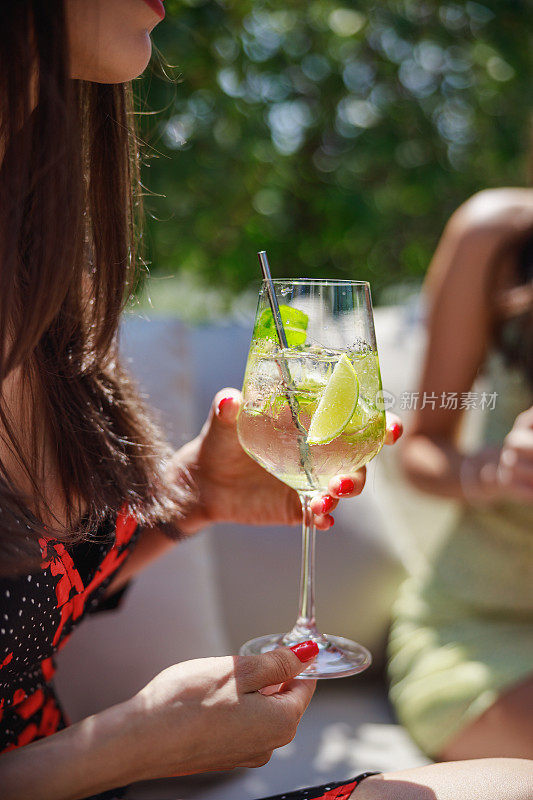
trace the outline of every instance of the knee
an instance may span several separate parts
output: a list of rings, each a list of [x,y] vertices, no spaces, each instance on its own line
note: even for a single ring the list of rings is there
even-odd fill
[[[463,760],[473,758],[488,758],[499,757],[533,759],[533,686],[529,683],[515,688],[502,696],[477,719],[465,728],[439,752],[438,760],[443,761]]]

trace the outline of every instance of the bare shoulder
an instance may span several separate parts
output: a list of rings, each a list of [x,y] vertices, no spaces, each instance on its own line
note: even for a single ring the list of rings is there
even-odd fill
[[[453,215],[450,221],[451,225],[463,233],[474,232],[496,236],[508,235],[506,236],[520,235],[533,229],[533,189],[514,187],[505,187],[494,189],[486,189],[475,194],[462,204]]]
[[[437,296],[444,289],[455,292],[458,287],[468,288],[468,295],[475,301],[484,301],[486,279],[497,263],[496,280],[494,290],[512,280],[516,258],[516,248],[529,235],[533,235],[533,189],[509,187],[483,190],[469,198],[456,210],[447,223],[428,272],[425,289],[428,297]]]

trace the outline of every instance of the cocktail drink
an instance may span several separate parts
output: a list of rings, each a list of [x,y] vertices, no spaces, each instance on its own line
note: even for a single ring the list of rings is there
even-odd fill
[[[352,473],[375,456],[382,447],[385,433],[385,416],[381,402],[381,382],[374,330],[369,285],[361,282],[301,279],[273,281],[288,347],[280,346],[265,283],[260,293],[255,325],[243,384],[243,401],[238,420],[238,437],[245,451],[263,467],[299,493],[303,511],[303,553],[298,621],[289,633],[263,636],[246,643],[240,652],[249,653],[264,652],[277,646],[312,639],[319,645],[319,656],[301,677],[339,677],[360,672],[370,664],[370,655],[365,648],[344,638],[320,634],[315,623],[314,594],[314,529],[309,505],[314,493],[327,489],[329,480],[337,475]]]
[[[270,342],[264,344],[257,342],[249,355],[244,384],[244,405],[238,421],[239,438],[245,450],[268,471],[299,492],[313,492],[326,489],[330,479],[339,474],[354,472],[377,454],[383,443],[383,411],[374,405],[379,388],[379,370],[376,353],[369,350],[343,352],[317,346],[301,351],[291,349],[280,350]],[[336,368],[336,381],[341,389],[340,407],[336,414],[326,407],[323,412],[330,418],[323,423],[332,423],[325,429],[310,431],[312,421],[317,419],[317,409]],[[280,374],[279,363],[281,357],[286,361],[292,380],[292,387],[287,389]],[[299,428],[294,423],[289,398],[297,409]],[[306,452],[310,469],[306,471],[302,463],[302,449]]]

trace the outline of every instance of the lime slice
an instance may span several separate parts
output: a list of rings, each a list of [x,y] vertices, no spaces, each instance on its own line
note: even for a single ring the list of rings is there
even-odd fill
[[[345,433],[353,433],[358,432],[365,428],[372,416],[372,411],[368,404],[364,401],[362,397],[359,397],[354,412],[345,428]]]
[[[359,395],[359,383],[353,365],[344,353],[337,363],[327,383],[311,421],[308,432],[307,441],[309,445],[324,444],[333,440],[345,429],[355,411]]]
[[[293,347],[304,344],[307,337],[308,315],[296,308],[282,304],[279,307],[288,346]],[[270,339],[277,342],[278,339],[272,313],[270,309],[264,309],[257,321],[254,330],[253,339]]]

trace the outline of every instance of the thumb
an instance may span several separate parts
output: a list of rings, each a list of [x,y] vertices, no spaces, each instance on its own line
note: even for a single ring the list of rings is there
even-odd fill
[[[237,660],[235,675],[239,691],[244,693],[258,691],[263,688],[281,684],[297,676],[318,653],[319,649],[317,643],[310,640],[298,644],[290,648],[283,647],[257,656],[242,657]]]

